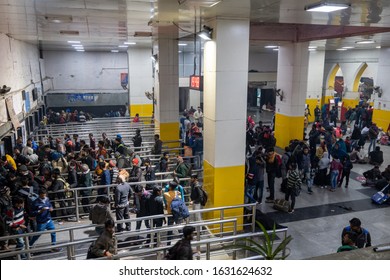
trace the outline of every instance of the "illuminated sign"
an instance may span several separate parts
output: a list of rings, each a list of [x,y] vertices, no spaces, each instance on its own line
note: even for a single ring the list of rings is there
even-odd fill
[[[190,78],[189,88],[195,90],[203,91],[203,76],[191,75]]]

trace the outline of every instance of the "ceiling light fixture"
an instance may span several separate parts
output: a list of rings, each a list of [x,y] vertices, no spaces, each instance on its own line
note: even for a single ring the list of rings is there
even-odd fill
[[[128,48],[128,45],[120,45],[117,47],[122,48]]]
[[[84,47],[82,46],[78,46],[73,48],[77,49],[84,49]]]
[[[279,48],[273,48],[275,49],[271,49],[274,51],[279,51]]]
[[[376,46],[377,49],[381,49],[381,46]]]
[[[111,50],[112,53],[118,53],[120,51],[118,50]]]
[[[127,45],[136,45],[136,42],[125,42],[122,44]]]
[[[268,45],[263,48],[270,49],[274,49],[279,47],[275,45]]]
[[[85,52],[85,50],[83,49],[76,49],[77,52]]]
[[[211,40],[212,36],[213,29],[205,25],[203,26],[203,30],[198,33],[197,35],[204,40]]]
[[[187,46],[187,44],[185,43],[178,43],[178,46]]]
[[[354,42],[357,44],[371,44],[375,43],[375,41],[371,39],[366,39],[358,41]]]
[[[209,6],[210,8],[213,7],[222,2],[222,0],[218,1],[214,3]]]
[[[83,47],[83,45],[79,44],[76,44],[72,45],[72,47]]]
[[[335,3],[335,4],[322,1],[322,2],[317,3],[304,6],[305,11],[314,12],[323,12],[328,13],[345,9],[351,7],[351,4],[339,4]]]
[[[73,44],[80,44],[80,41],[67,41],[68,43]]]
[[[335,50],[339,51],[346,51],[348,49],[342,48],[340,48]]]
[[[345,49],[353,49],[356,47],[350,46],[346,46],[341,48]]]

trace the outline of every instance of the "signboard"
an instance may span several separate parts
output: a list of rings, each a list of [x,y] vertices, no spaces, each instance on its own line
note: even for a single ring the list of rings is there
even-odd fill
[[[193,75],[191,75],[190,78],[189,88],[195,90],[203,91],[203,76]]]
[[[128,84],[128,73],[121,73],[120,76],[121,80],[121,84],[122,88],[126,88]]]
[[[87,94],[69,94],[67,95],[68,101],[69,103],[80,102],[89,102],[87,103],[94,102],[95,100],[95,95],[90,93],[85,93]]]
[[[20,128],[20,123],[16,115],[13,105],[13,101],[12,96],[5,99],[6,102],[7,110],[14,128],[17,129],[19,126]]]

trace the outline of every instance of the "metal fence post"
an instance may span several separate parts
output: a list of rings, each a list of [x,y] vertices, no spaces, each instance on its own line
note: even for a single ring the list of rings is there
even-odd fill
[[[78,197],[78,193],[77,191],[73,191],[75,203],[75,208],[76,222],[79,222],[80,217],[79,212],[79,206]]]
[[[256,230],[256,216],[257,204],[256,204],[252,206],[252,232],[253,234]]]
[[[75,250],[74,245],[69,245],[71,246],[67,246],[68,252],[68,259],[71,260],[75,260]],[[74,242],[75,241],[74,238],[74,233],[73,229],[70,229],[69,232],[69,236],[70,242]]]
[[[210,243],[207,243],[206,246],[206,260],[210,260]]]
[[[220,212],[220,220],[223,221],[224,219],[224,209],[221,209]],[[222,238],[223,234],[223,223],[220,223],[220,235]]]
[[[24,237],[25,245],[26,249],[28,250],[30,249],[29,242],[29,237],[27,236]],[[27,254],[27,259],[30,260],[31,258],[31,254],[29,251]]]
[[[235,248],[234,247],[236,244],[236,239],[234,239],[233,242],[233,260],[236,260],[237,258],[237,252]],[[234,236],[237,235],[237,220],[232,223],[234,223],[233,234]]]

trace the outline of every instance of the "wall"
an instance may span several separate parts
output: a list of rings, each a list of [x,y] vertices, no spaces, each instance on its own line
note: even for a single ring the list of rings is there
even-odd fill
[[[315,118],[314,111],[316,105],[321,106],[322,88],[323,81],[322,81],[324,69],[325,55],[325,51],[309,51],[309,60],[308,79],[306,99],[306,104],[310,107],[311,116],[308,117],[309,122],[313,122]]]
[[[120,81],[120,73],[128,73],[128,61],[126,53],[89,52],[63,51],[44,51],[43,56],[45,61],[46,75],[52,78],[54,90],[75,90],[79,91],[100,90],[123,90]]]
[[[29,112],[33,111],[38,105],[38,100],[34,101],[31,94],[34,87],[40,87],[41,80],[39,66],[39,53],[36,45],[28,44],[11,38],[0,32],[0,53],[2,70],[0,72],[0,86],[6,85],[11,87],[11,91],[5,95],[1,95],[0,100],[0,137],[9,132],[12,127],[8,121],[8,119],[5,102],[5,98],[12,96],[14,108],[16,114],[23,125],[23,119],[27,116],[26,105],[27,101],[22,99],[22,90],[25,90],[30,106]]]
[[[259,72],[275,72],[277,71],[278,61],[278,52],[270,50],[269,49],[269,53],[262,53],[250,52],[249,55],[249,60],[248,71],[251,70],[255,70]]]

